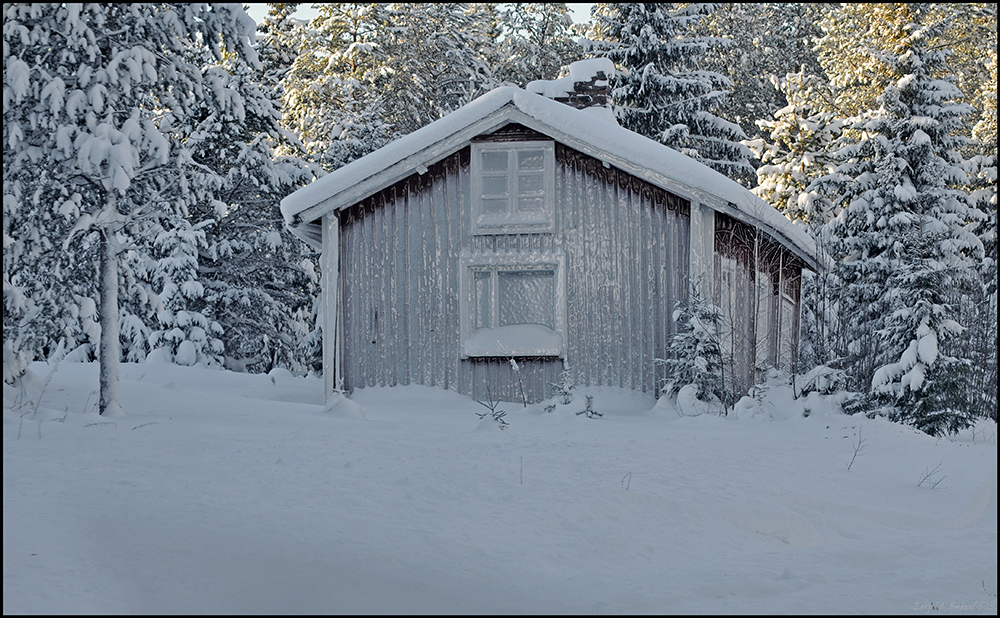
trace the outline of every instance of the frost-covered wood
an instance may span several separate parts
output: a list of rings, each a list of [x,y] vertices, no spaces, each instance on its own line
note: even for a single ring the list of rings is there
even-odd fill
[[[346,388],[416,383],[441,386],[483,399],[488,384],[494,396],[519,401],[516,379],[507,358],[460,358],[459,256],[464,248],[482,254],[540,254],[561,248],[566,253],[568,329],[566,360],[581,384],[618,386],[653,392],[657,378],[652,359],[664,356],[673,325],[670,314],[674,302],[687,292],[689,205],[683,200],[567,147],[556,144],[556,229],[554,234],[472,235],[470,209],[470,152],[468,148],[340,213],[342,240],[340,251],[344,326],[344,375]],[[559,382],[563,366],[561,358],[517,358],[531,402],[550,396],[549,382]]]

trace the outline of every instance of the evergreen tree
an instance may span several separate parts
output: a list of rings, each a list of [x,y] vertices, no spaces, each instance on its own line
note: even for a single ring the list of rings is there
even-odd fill
[[[895,80],[879,57],[880,50],[900,43],[905,22],[909,15],[910,5],[885,3],[838,3],[817,5],[821,15],[817,23],[823,32],[816,43],[817,56],[836,94],[832,111],[842,117],[851,117],[877,107],[875,100]],[[927,46],[950,50],[948,79],[960,89],[957,102],[972,104],[983,116],[968,114],[957,134],[968,137],[979,118],[989,115],[988,93],[995,90],[996,77],[989,72],[989,59],[996,56],[996,5],[981,3],[935,3],[921,5],[927,22],[935,21],[945,25],[930,36]],[[969,156],[975,153],[965,149],[962,154]],[[943,72],[934,77],[946,77]]]
[[[318,364],[319,340],[314,310],[318,305],[318,280],[314,265],[317,254],[287,230],[279,210],[279,200],[323,172],[306,164],[297,154],[302,154],[302,146],[293,134],[281,127],[280,103],[275,92],[265,92],[260,83],[268,81],[268,72],[251,66],[232,54],[208,73],[218,80],[211,93],[221,93],[240,103],[230,109],[213,95],[204,97],[198,124],[186,133],[198,139],[186,139],[194,162],[212,171],[217,182],[209,193],[189,207],[189,218],[204,237],[197,247],[197,270],[194,276],[204,287],[203,295],[187,297],[186,313],[199,313],[219,325],[227,367],[265,371],[280,366],[301,373]]]
[[[388,23],[379,42],[388,52],[389,86],[386,109],[387,118],[397,136],[406,135],[455,110],[499,85],[481,49],[490,45],[482,15],[463,3],[399,3],[391,5],[387,15]]]
[[[283,124],[303,142],[307,153],[326,169],[335,169],[388,143],[392,138],[391,128],[381,116],[382,101],[379,95],[385,80],[387,55],[378,38],[386,20],[384,6],[376,4],[330,3],[319,7],[319,15],[312,20],[300,39],[294,42],[297,46],[295,61],[282,79],[283,99]]]
[[[267,13],[257,27],[258,50],[263,75],[262,82],[265,86],[279,89],[276,99],[280,100],[281,79],[294,62],[297,54],[298,42],[303,36],[303,22],[291,17],[298,8],[299,3],[269,3]]]
[[[151,351],[160,350],[169,361],[188,366],[196,364],[218,365],[222,363],[223,344],[219,336],[223,334],[222,326],[205,315],[203,299],[206,290],[198,278],[199,262],[199,248],[206,245],[204,225],[192,226],[187,220],[179,220],[173,229],[166,229],[159,233],[153,243],[152,259],[146,261],[149,269],[142,273],[155,293],[156,303],[156,327],[149,332],[147,339]]]
[[[960,93],[949,80],[938,77],[946,73],[946,52],[929,44],[947,24],[932,17],[924,5],[905,5],[887,15],[888,21],[872,28],[885,31],[881,48],[870,50],[869,64],[887,85],[877,101],[880,106],[850,126],[862,138],[839,153],[846,161],[833,176],[816,181],[828,195],[841,196],[834,204],[841,212],[830,224],[838,240],[838,275],[841,282],[841,311],[853,319],[846,332],[851,373],[860,388],[868,380],[874,401],[888,407],[890,413],[931,433],[954,430],[968,422],[960,396],[945,385],[964,379],[969,363],[944,353],[955,335],[962,331],[945,291],[966,288],[975,277],[976,256],[982,253],[982,244],[966,226],[984,218],[959,186],[967,180],[959,152],[963,140],[957,135],[969,106],[954,103]]]
[[[559,77],[561,68],[582,58],[582,48],[574,41],[571,30],[572,20],[568,7],[563,3],[504,3],[497,6],[496,24],[497,56],[494,67],[494,77],[499,81],[522,87],[533,80],[551,80]]]
[[[724,101],[731,83],[724,75],[699,68],[699,63],[710,47],[727,43],[725,39],[692,35],[692,26],[710,12],[714,6],[709,4],[676,5],[667,3],[631,4],[596,4],[593,10],[596,40],[589,43],[595,53],[613,60],[620,71],[612,80],[610,93],[620,125],[663,143],[749,186],[752,182],[754,169],[750,162],[753,154],[740,142],[748,137],[739,126],[721,118],[714,113]]]
[[[39,264],[55,277],[47,285],[59,291],[27,299],[19,305],[36,312],[11,325],[14,342],[23,341],[22,332],[36,330],[40,304],[64,304],[69,297],[98,298],[101,367],[99,409],[102,414],[119,414],[118,365],[120,361],[119,286],[135,279],[120,275],[120,254],[126,249],[147,244],[165,229],[179,229],[192,201],[205,198],[201,191],[190,189],[210,185],[203,177],[212,173],[193,162],[187,145],[173,135],[174,126],[186,126],[212,81],[203,79],[205,61],[221,61],[225,52],[258,62],[250,42],[255,24],[238,5],[54,4],[4,6],[4,210],[18,216],[10,229],[11,244],[20,244],[10,276],[12,289],[31,294],[30,277],[17,277]],[[96,262],[83,263],[91,277],[65,276],[59,264],[70,260],[52,256],[61,251],[77,259],[98,256]],[[73,306],[48,311],[56,316],[75,313]],[[71,290],[83,288],[88,294],[74,294]],[[143,296],[126,289],[126,296]],[[56,226],[44,223],[61,218]]]
[[[886,405],[890,417],[902,420],[932,435],[952,434],[972,424],[974,418],[970,395],[971,362],[941,353],[941,344],[962,334],[965,330],[959,323],[949,317],[954,310],[949,293],[956,280],[947,256],[943,255],[939,245],[949,239],[948,233],[909,231],[901,241],[909,252],[905,259],[900,259],[886,285],[888,305],[893,311],[886,319],[886,327],[878,333],[895,359],[879,367],[873,376],[872,385],[876,401]],[[881,356],[890,360],[893,356]]]
[[[750,140],[746,143],[763,164],[757,169],[757,185],[752,191],[793,220],[812,225],[826,224],[832,217],[828,202],[816,199],[807,189],[813,181],[834,171],[836,164],[831,154],[840,135],[842,121],[816,103],[832,96],[825,84],[820,78],[800,71],[772,81],[776,89],[789,103],[774,113],[774,121],[760,120],[756,123],[768,136],[770,143],[764,139]]]
[[[751,139],[761,135],[756,120],[770,118],[780,109],[793,103],[785,98],[786,93],[774,83],[774,78],[797,72],[820,76],[822,72],[814,47],[814,40],[822,34],[817,22],[824,6],[819,3],[723,3],[694,26],[698,35],[721,37],[731,40],[731,44],[712,47],[701,61],[702,68],[715,71],[727,77],[732,83],[731,91],[719,107],[719,115],[735,121]]]
[[[819,21],[823,34],[818,40],[816,46],[819,61],[827,76],[836,96],[833,111],[844,119],[877,108],[876,99],[895,81],[887,63],[883,61],[883,50],[901,45],[905,37],[902,30],[909,15],[896,4],[841,3],[829,6]]]
[[[669,347],[670,357],[666,359],[656,359],[656,363],[664,367],[666,374],[659,395],[676,398],[682,387],[690,385],[695,386],[695,397],[701,401],[729,405],[723,379],[724,362],[720,340],[720,330],[723,317],[721,309],[701,296],[695,285],[688,300],[678,302],[673,314],[673,319],[677,325],[677,331],[671,338]]]
[[[955,84],[962,93],[958,101],[971,105],[974,111],[964,119],[961,135],[973,138],[963,150],[963,155],[970,158],[979,155],[988,156],[990,139],[995,143],[997,133],[996,116],[996,101],[997,7],[996,3],[936,3],[931,6],[931,12],[944,21],[946,26],[933,44],[949,50],[949,67]]]
[[[437,119],[497,85],[479,48],[488,47],[486,37],[488,26],[481,9],[461,4],[390,4],[336,3],[319,5],[319,13],[298,42],[298,55],[284,79],[284,121],[325,170],[335,169]]]

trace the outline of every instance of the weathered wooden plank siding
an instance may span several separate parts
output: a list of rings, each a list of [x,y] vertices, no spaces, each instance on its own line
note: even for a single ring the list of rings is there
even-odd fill
[[[657,377],[652,359],[666,356],[668,338],[674,329],[671,314],[675,301],[687,294],[689,209],[687,202],[589,157],[557,144],[555,234],[471,235],[469,152],[468,148],[340,213],[344,380],[346,389],[416,383],[449,388],[485,401],[488,387],[492,396],[509,401],[520,401],[520,386],[509,359],[460,359],[459,254],[464,247],[475,252],[542,252],[562,249],[566,254],[567,330],[566,363],[578,384],[615,386],[655,392]],[[562,358],[518,358],[522,383],[529,402],[548,398],[564,367]]]
[[[800,288],[802,263],[788,251],[760,231],[721,213],[715,213],[714,300],[723,311],[722,333],[723,353],[731,358],[725,369],[727,388],[737,395],[746,393],[750,386],[764,379],[764,369],[780,365],[787,370],[796,360],[799,336]],[[782,289],[794,308],[789,323],[783,324],[781,318]],[[784,361],[780,356],[780,347],[784,342],[791,350]]]

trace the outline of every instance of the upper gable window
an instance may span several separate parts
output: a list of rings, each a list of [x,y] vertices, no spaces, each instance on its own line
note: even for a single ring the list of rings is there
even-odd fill
[[[473,143],[471,163],[472,234],[552,233],[554,229],[554,174],[555,162],[553,142],[534,141],[495,143]]]

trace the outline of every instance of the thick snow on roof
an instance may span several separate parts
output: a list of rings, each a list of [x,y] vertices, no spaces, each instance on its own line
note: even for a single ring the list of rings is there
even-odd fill
[[[564,97],[573,91],[573,79],[569,76],[552,80],[536,80],[528,83],[525,87],[526,91],[552,99],[559,97]]]
[[[299,189],[282,200],[281,209],[286,221],[293,229],[318,219],[326,213],[346,207],[411,174],[424,171],[427,166],[457,151],[477,135],[493,131],[510,122],[516,122],[550,136],[558,141],[672,192],[750,223],[759,225],[778,239],[793,246],[814,268],[819,260],[814,242],[804,231],[771,206],[743,186],[712,169],[668,147],[621,127],[606,115],[590,113],[515,87],[500,87],[442,118]]]

